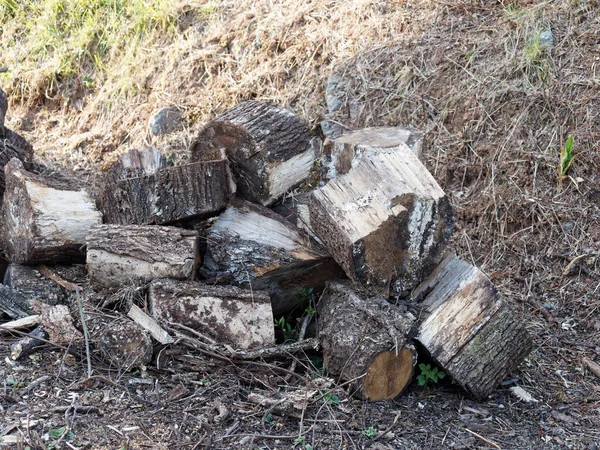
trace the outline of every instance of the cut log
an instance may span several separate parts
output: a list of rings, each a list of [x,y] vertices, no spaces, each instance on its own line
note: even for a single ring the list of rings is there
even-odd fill
[[[270,292],[274,314],[279,315],[290,311],[302,302],[300,291],[307,288],[321,289],[329,279],[343,275],[339,267],[321,246],[314,242],[298,228],[267,208],[237,199],[217,220],[206,237],[207,248],[200,274],[209,282],[231,283],[235,285]]]
[[[31,307],[30,298],[24,295],[20,292],[5,285],[0,285],[0,310],[11,318],[16,319],[26,317],[34,314],[34,311]]]
[[[415,317],[380,297],[367,298],[356,294],[349,284],[334,282],[329,285],[318,306],[319,318],[319,335],[323,349],[324,365],[329,373],[349,382],[356,396],[372,401],[389,400],[399,395],[410,382],[416,362],[416,351],[408,341],[411,329],[415,323]]]
[[[404,297],[435,269],[451,236],[453,225],[452,209],[447,197],[428,171],[408,147],[400,142],[396,148],[375,147],[361,143],[362,136],[358,133],[353,140],[343,142],[354,156],[346,173],[331,180],[324,186],[314,191],[309,206],[311,227],[321,239],[325,246],[351,279],[373,293],[387,297],[393,295]],[[365,139],[373,143],[373,138]]]
[[[106,222],[118,224],[166,224],[190,219],[210,217],[224,209],[232,191],[231,180],[226,159],[218,159],[203,161],[175,167],[165,167],[165,158],[155,150],[148,147],[141,152],[133,150],[122,157],[107,173],[100,189],[98,203]]]
[[[482,399],[488,396],[503,379],[522,362],[532,349],[532,340],[524,325],[501,299],[496,289],[486,276],[477,268],[451,255],[443,261],[430,277],[414,291],[415,298],[426,296],[423,302],[422,318],[416,340],[427,350],[431,356],[456,382],[476,398]]]
[[[100,354],[101,358],[107,361],[120,371],[127,371],[147,365],[151,361],[153,353],[153,346],[149,334],[135,323],[124,317],[117,319],[109,319],[105,317],[97,317],[87,322],[90,332],[90,340],[95,348]]]
[[[47,262],[55,264],[77,262],[83,262],[85,258],[85,238],[90,227],[101,222],[101,215],[87,192],[67,185],[51,183],[39,176],[25,170],[21,161],[14,158],[5,166],[6,182],[3,209],[3,218],[5,225],[5,233],[10,261],[17,263],[43,263]]]
[[[327,170],[327,178],[332,179],[339,175],[347,173],[358,160],[354,152],[364,151],[365,146],[370,150],[376,148],[402,152],[407,151],[409,148],[420,160],[423,135],[415,130],[396,127],[376,127],[374,128],[366,128],[345,134],[333,141],[331,145],[326,146],[326,155],[324,165]]]
[[[4,167],[12,158],[16,158],[26,163],[30,161],[33,155],[33,148],[24,138],[17,133],[5,127],[5,118],[8,107],[8,101],[5,93],[0,88],[0,197],[1,199],[5,188],[5,178]]]
[[[264,205],[272,204],[286,192],[308,178],[318,155],[319,141],[312,136],[308,123],[284,108],[272,104],[254,101],[247,101],[237,105],[207,124],[198,136],[191,149],[192,160],[199,161],[209,158],[224,149],[229,160],[238,186],[238,192],[243,198]]]
[[[266,292],[245,290],[230,286],[214,286],[193,282],[181,282],[165,279],[153,281],[150,285],[148,298],[151,313],[158,321],[172,322],[196,329],[221,344],[227,344],[238,349],[258,348],[274,344],[274,323],[269,296]]]
[[[28,298],[37,298],[50,305],[64,304],[67,300],[69,292],[54,281],[46,277],[40,272],[38,267],[16,264],[10,264],[4,278],[4,284],[19,292]],[[54,270],[62,271],[60,267],[55,267]],[[85,269],[80,269],[85,275]],[[69,266],[61,266],[65,268]]]
[[[197,234],[193,231],[170,227],[135,225],[100,225],[92,228],[87,238],[87,264],[91,282],[97,286],[107,288],[150,281],[155,278],[166,277],[183,280],[193,278],[198,265]]]

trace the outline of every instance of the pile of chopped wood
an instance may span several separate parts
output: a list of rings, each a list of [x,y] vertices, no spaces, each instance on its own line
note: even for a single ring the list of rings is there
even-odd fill
[[[192,145],[187,163],[173,166],[152,147],[128,152],[104,175],[95,200],[79,181],[42,170],[31,163],[31,147],[2,125],[6,107],[0,115],[3,175],[2,240],[9,264],[0,294],[0,309],[13,319],[4,328],[36,327],[13,348],[13,358],[21,357],[40,344],[51,342],[77,354],[91,353],[124,370],[148,364],[166,347],[190,342],[212,354],[224,353],[241,358],[260,358],[321,346],[327,371],[345,382],[357,396],[371,400],[394,399],[411,381],[418,351],[432,358],[458,384],[475,397],[484,398],[530,352],[532,340],[483,272],[447,252],[454,222],[449,200],[419,159],[420,134],[397,128],[370,128],[346,134],[324,145],[305,122],[280,106],[252,101],[235,106],[205,126]],[[305,316],[298,343],[275,345],[274,318],[304,309],[307,289],[321,293],[314,315]],[[90,305],[114,311],[110,314],[91,314]],[[316,321],[314,337],[307,335],[308,319]]]

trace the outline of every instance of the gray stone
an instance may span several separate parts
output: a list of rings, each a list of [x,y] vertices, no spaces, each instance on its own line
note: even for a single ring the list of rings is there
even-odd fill
[[[546,30],[541,32],[539,37],[539,41],[541,45],[545,46],[549,50],[553,47],[554,43],[554,37],[552,31],[549,29]]]
[[[151,118],[149,125],[153,135],[164,135],[176,130],[181,126],[182,113],[178,108],[174,107],[162,108],[155,116]]]

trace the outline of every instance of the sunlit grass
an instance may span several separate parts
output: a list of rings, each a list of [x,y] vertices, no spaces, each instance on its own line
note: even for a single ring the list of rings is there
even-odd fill
[[[0,0],[0,48],[6,49],[0,55],[0,64],[9,69],[0,81],[15,99],[34,101],[43,96],[52,97],[59,88],[70,88],[81,87],[90,90],[101,84],[113,84],[112,91],[120,93],[139,90],[140,81],[135,78],[138,52],[144,44],[168,40],[177,29],[176,0],[52,0],[38,1]],[[116,67],[120,70],[107,70]]]

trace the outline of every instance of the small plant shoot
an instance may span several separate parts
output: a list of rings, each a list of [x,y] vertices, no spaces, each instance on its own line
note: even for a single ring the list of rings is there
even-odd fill
[[[446,373],[442,371],[437,367],[431,367],[431,364],[424,364],[422,363],[418,365],[421,372],[417,377],[417,379],[419,386],[425,386],[430,382],[437,383],[446,376]]]

